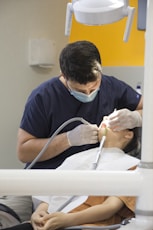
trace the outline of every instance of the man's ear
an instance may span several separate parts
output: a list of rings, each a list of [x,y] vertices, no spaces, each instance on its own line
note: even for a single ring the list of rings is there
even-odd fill
[[[68,80],[68,79],[61,71],[61,76],[62,76],[64,80]]]
[[[125,134],[125,138],[129,139],[129,140],[133,138],[134,134],[133,131],[129,130],[127,130],[127,132]]]

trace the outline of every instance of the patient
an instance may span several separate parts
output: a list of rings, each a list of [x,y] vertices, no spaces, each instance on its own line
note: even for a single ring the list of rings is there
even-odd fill
[[[13,230],[17,229],[26,230],[30,229],[39,230],[51,230],[60,229],[73,226],[80,225],[87,225],[106,226],[110,225],[119,224],[125,219],[134,217],[135,203],[135,197],[125,197],[121,196],[119,197],[113,196],[109,197],[103,196],[89,196],[84,203],[66,213],[62,211],[57,211],[49,213],[48,211],[49,205],[47,202],[42,201],[38,206],[32,215],[31,222],[18,225],[7,229]],[[136,147],[137,143],[137,132],[136,128],[132,130],[125,130],[117,132],[113,132],[112,130],[108,128],[104,125],[102,125],[99,131],[99,140],[101,140],[102,136],[106,134],[106,139],[104,143],[104,148],[109,148],[110,150],[115,148],[115,152],[116,151],[122,152],[123,149],[126,152]]]

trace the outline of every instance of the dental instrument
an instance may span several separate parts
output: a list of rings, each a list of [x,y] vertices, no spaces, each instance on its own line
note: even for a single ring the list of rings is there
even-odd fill
[[[95,170],[96,170],[97,166],[98,166],[99,160],[101,156],[102,150],[106,137],[106,135],[104,135],[101,140],[100,145],[97,152],[95,160],[92,164],[92,169]]]
[[[107,119],[103,124],[103,126],[105,126],[104,136],[103,134],[102,138],[100,142],[100,145],[97,152],[95,160],[92,165],[92,169],[95,170],[97,168],[99,161],[99,160],[101,156],[104,143],[106,139],[107,129],[108,124]]]

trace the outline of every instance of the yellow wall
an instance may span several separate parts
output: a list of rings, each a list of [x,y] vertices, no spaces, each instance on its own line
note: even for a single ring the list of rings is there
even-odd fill
[[[128,5],[136,7],[135,14],[131,32],[128,43],[123,42],[123,36],[126,22],[127,18],[121,20],[112,24],[109,24],[101,26],[87,26],[79,23],[73,18],[71,34],[69,40],[71,42],[79,40],[88,40],[93,42],[97,46],[100,51],[102,60],[102,66],[144,66],[144,38],[145,32],[143,31],[137,30],[137,18],[138,0],[131,0]]]

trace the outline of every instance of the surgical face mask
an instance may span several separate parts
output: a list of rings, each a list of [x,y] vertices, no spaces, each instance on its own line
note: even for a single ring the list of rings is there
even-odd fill
[[[68,90],[70,90],[70,94],[74,96],[75,98],[81,102],[86,103],[90,102],[94,100],[99,90],[99,88],[96,89],[91,93],[88,95],[84,93],[81,93],[81,92],[70,89]]]

